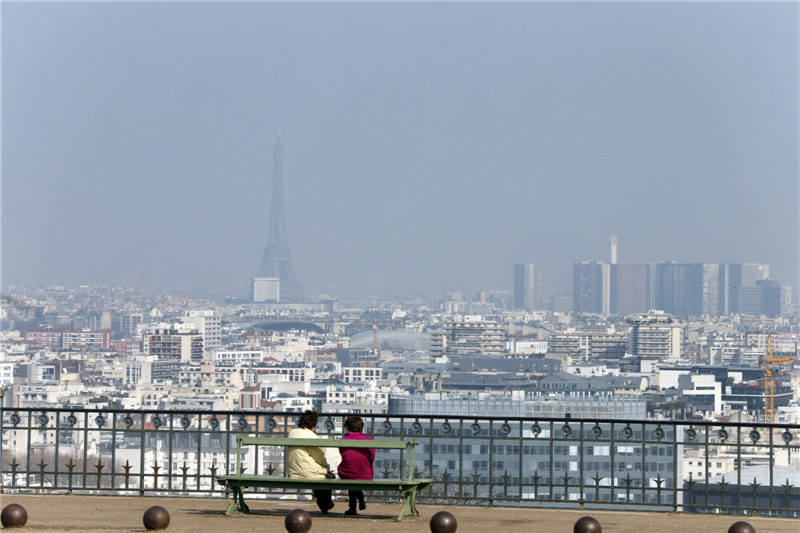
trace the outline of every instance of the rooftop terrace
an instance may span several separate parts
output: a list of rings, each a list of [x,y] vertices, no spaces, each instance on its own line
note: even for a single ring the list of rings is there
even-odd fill
[[[37,533],[62,532],[144,532],[142,517],[145,510],[152,505],[161,505],[169,511],[171,520],[167,532],[279,532],[284,531],[284,516],[292,509],[301,508],[310,512],[313,521],[311,533],[344,533],[378,531],[385,533],[429,533],[429,520],[437,511],[446,510],[454,514],[458,522],[458,533],[485,533],[494,529],[506,533],[571,533],[575,521],[582,516],[591,515],[599,521],[605,533],[655,533],[681,531],[726,532],[731,524],[740,520],[748,521],[760,533],[789,533],[797,531],[800,526],[797,519],[679,513],[594,511],[470,506],[419,505],[420,518],[408,517],[401,522],[395,521],[399,504],[376,504],[368,502],[368,509],[356,517],[344,516],[346,496],[339,496],[336,507],[329,516],[322,516],[312,501],[282,501],[272,500],[250,501],[251,514],[226,517],[224,513],[228,502],[223,496],[212,498],[171,498],[146,496],[26,495],[2,494],[2,506],[17,502],[28,511],[28,522],[21,532],[32,531]]]
[[[253,489],[246,496],[254,514],[224,517],[229,501],[217,476],[242,473],[283,477],[286,462],[282,448],[267,444],[237,448],[237,436],[285,437],[298,414],[255,411],[190,411],[9,408],[0,413],[0,489],[2,506],[17,502],[29,509],[28,531],[143,531],[142,514],[151,505],[163,505],[173,516],[168,531],[283,531],[284,514],[297,506],[311,511],[315,521],[312,531],[429,531],[429,518],[443,508],[457,516],[460,531],[485,531],[501,526],[503,531],[569,532],[577,519],[587,514],[599,519],[605,531],[726,531],[736,520],[750,521],[759,532],[800,532],[799,425],[784,424],[572,418],[434,415],[363,415],[368,433],[376,438],[416,441],[413,466],[410,450],[377,450],[375,478],[429,477],[435,482],[416,499],[423,516],[395,523],[399,507],[396,496],[373,495],[366,515],[345,518],[343,500],[330,516],[321,516],[305,490]],[[339,438],[344,414],[328,413],[319,421],[318,434],[324,438]]]

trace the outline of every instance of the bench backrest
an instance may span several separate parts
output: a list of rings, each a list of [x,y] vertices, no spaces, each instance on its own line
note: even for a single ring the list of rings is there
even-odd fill
[[[414,449],[418,443],[413,440],[378,440],[332,439],[320,438],[316,439],[273,437],[256,437],[241,435],[237,435],[236,475],[241,476],[241,446],[246,445],[288,447],[327,447],[346,448],[405,449],[409,449],[409,481],[413,481],[414,467]]]

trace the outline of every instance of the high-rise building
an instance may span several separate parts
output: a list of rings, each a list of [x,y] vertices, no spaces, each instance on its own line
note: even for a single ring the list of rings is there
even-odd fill
[[[541,309],[543,297],[542,292],[542,269],[541,265],[532,263],[514,265],[514,308],[528,310]]]
[[[743,286],[738,289],[738,299],[737,303],[738,313],[754,315],[776,316],[787,315],[791,313],[791,286],[781,286],[777,280],[757,280],[755,286]]]
[[[609,270],[608,265],[598,261],[580,260],[573,263],[573,311],[577,312],[598,313],[608,313],[609,282],[608,276]]]
[[[667,263],[658,263],[655,267],[654,284],[654,308],[674,316],[687,316],[696,314],[697,306],[695,302],[695,269],[693,264],[671,262]]]
[[[695,280],[695,290],[699,301],[698,310],[700,315],[715,316],[719,315],[720,311],[719,285],[720,265],[716,263],[696,263],[695,266],[696,275]]]
[[[648,301],[650,274],[649,264],[642,264],[620,263],[610,265],[610,313],[625,316],[630,314],[643,313],[647,312],[651,302]]]
[[[751,288],[756,286],[757,281],[765,280],[769,278],[769,265],[753,263],[728,263],[720,266],[720,313],[724,315],[740,313],[739,306],[740,288],[745,287]],[[745,299],[750,298],[750,295],[745,295]]]
[[[283,169],[282,162],[284,153],[279,138],[273,151],[274,156],[273,181],[270,218],[267,242],[261,264],[256,278],[278,278],[280,286],[280,296],[283,301],[301,301],[305,298],[303,285],[297,279],[291,258],[291,251],[288,244],[284,212],[283,191]]]
[[[669,262],[654,265],[653,286],[653,307],[672,315],[683,316],[716,316],[722,313],[726,305],[721,287],[723,286],[725,275],[724,269],[718,263],[683,263]]]
[[[745,300],[752,301],[756,285],[770,269],[767,265],[740,263],[719,264],[715,263],[682,263],[670,262],[655,264],[653,280],[653,308],[678,316],[713,316],[739,313],[740,291],[745,290]]]

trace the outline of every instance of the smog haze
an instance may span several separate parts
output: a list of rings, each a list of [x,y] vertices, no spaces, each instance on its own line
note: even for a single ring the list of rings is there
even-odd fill
[[[620,262],[695,261],[768,263],[774,277],[798,290],[799,42],[797,3],[192,3],[5,3],[2,8],[2,283],[104,284],[244,295],[260,263],[268,229],[274,146],[281,135],[287,236],[297,274],[311,294],[367,293],[409,295],[448,290],[511,289],[513,263],[543,264],[545,294],[570,293],[574,259],[610,260],[609,236],[618,235]]]

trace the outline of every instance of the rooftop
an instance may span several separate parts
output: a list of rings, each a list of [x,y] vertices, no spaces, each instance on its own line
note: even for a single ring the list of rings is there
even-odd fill
[[[348,533],[380,530],[384,533],[429,533],[429,519],[438,511],[447,510],[457,518],[459,533],[484,533],[498,527],[505,533],[566,533],[571,531],[576,520],[587,514],[596,518],[606,533],[653,533],[681,531],[725,532],[735,521],[744,520],[750,523],[758,533],[785,533],[798,530],[797,519],[746,517],[735,515],[711,515],[680,513],[589,511],[573,509],[541,509],[496,507],[419,505],[420,518],[408,517],[401,522],[395,521],[401,505],[368,503],[367,510],[357,517],[346,517],[342,513],[346,508],[345,496],[338,496],[336,506],[328,516],[322,516],[312,501],[247,500],[253,513],[226,517],[224,513],[229,502],[224,497],[196,498],[66,495],[33,495],[1,494],[0,505],[19,504],[27,508],[28,520],[24,530],[39,532],[145,532],[141,518],[146,509],[156,504],[168,509],[171,518],[167,532],[198,532],[202,531],[247,533],[269,531],[284,532],[284,517],[291,509],[300,508],[309,511],[312,517],[311,533]]]

